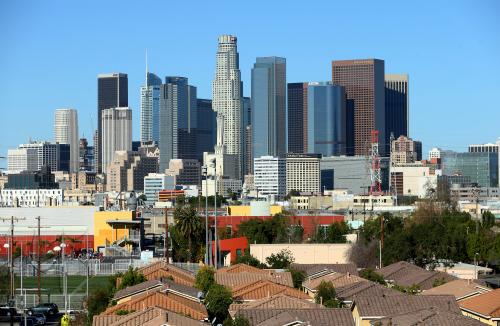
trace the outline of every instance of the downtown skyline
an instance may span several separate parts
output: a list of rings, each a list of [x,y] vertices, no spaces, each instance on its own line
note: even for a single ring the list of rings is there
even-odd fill
[[[164,37],[176,47],[163,46],[147,37],[139,39],[138,32],[129,27],[123,34],[109,31],[105,34],[123,43],[124,49],[112,48],[107,51],[97,51],[93,46],[104,42],[98,38],[90,40],[97,35],[95,28],[84,24],[74,36],[81,39],[81,47],[63,31],[55,30],[56,25],[40,26],[41,22],[47,21],[47,8],[38,7],[39,12],[26,12],[21,21],[33,14],[32,25],[21,28],[16,22],[0,39],[8,51],[0,56],[0,85],[4,91],[0,97],[0,109],[5,119],[16,122],[20,116],[27,117],[15,128],[1,128],[0,156],[6,156],[7,149],[26,142],[30,138],[40,140],[52,140],[52,122],[54,109],[67,107],[78,110],[80,135],[92,140],[92,130],[97,127],[96,107],[97,89],[96,77],[98,73],[121,72],[129,75],[129,105],[133,111],[133,140],[140,140],[140,88],[144,83],[146,48],[148,52],[149,71],[162,77],[174,75],[187,77],[198,90],[198,98],[211,98],[211,84],[215,70],[216,41],[219,34],[231,34],[238,37],[238,48],[243,85],[243,96],[250,96],[251,70],[257,56],[281,56],[287,59],[287,82],[318,82],[331,80],[331,60],[375,58],[385,60],[387,73],[407,73],[410,77],[410,137],[422,140],[425,151],[435,146],[464,151],[469,143],[493,142],[499,135],[495,128],[498,104],[493,101],[495,89],[500,85],[498,67],[493,58],[498,55],[498,35],[492,32],[499,22],[491,21],[494,17],[483,12],[482,21],[477,21],[478,17],[470,17],[476,23],[470,32],[460,25],[457,17],[468,17],[467,6],[460,2],[451,8],[441,8],[441,14],[447,9],[453,18],[447,27],[440,26],[439,31],[447,35],[459,31],[464,38],[448,37],[444,43],[437,33],[425,40],[421,39],[437,21],[435,15],[427,19],[428,25],[421,30],[411,25],[418,19],[412,18],[408,23],[409,28],[404,39],[398,39],[399,33],[389,30],[378,36],[378,43],[372,39],[375,32],[380,32],[390,23],[384,23],[367,34],[353,24],[340,19],[338,25],[350,29],[348,33],[359,41],[354,42],[334,31],[327,33],[312,27],[310,33],[300,32],[303,41],[298,43],[284,27],[266,31],[264,26],[234,25],[234,18],[228,18],[227,24],[213,23],[202,34],[193,27]],[[312,14],[324,17],[321,9],[332,8],[324,3],[306,8],[303,14],[296,13],[298,8],[287,8],[286,14],[303,17],[305,23],[314,21]],[[40,86],[33,95],[20,100],[19,75],[24,73]],[[37,53],[47,60],[41,65],[36,65],[36,60],[26,60],[33,54],[34,38],[40,32],[33,29],[38,26],[46,32]],[[480,108],[482,114],[476,116],[473,126],[467,116],[455,113],[476,109]],[[0,4],[6,16],[19,10],[16,5],[10,5]],[[406,10],[399,6],[379,15],[387,17],[398,9],[403,17]],[[74,19],[84,19],[72,8],[62,8]],[[478,10],[495,9],[495,3],[484,3]],[[472,60],[476,54],[479,61],[469,66],[465,60]],[[474,46],[464,48],[463,40],[472,41]],[[366,16],[367,12],[362,12],[355,20]],[[95,13],[88,17],[100,17],[103,13]],[[294,25],[283,20],[283,27]],[[54,45],[62,48],[54,53]],[[2,24],[13,21],[7,17]],[[317,27],[326,25],[319,20]],[[122,9],[125,16],[132,14]],[[243,17],[251,14],[242,11]],[[489,62],[488,70],[482,67]],[[7,162],[0,162],[0,166],[5,166]],[[73,57],[79,62],[71,62]],[[332,12],[334,18],[338,13]]]

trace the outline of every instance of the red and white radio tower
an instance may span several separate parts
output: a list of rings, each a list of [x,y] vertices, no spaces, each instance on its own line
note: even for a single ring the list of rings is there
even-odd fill
[[[371,178],[370,195],[382,195],[381,186],[381,172],[380,167],[379,144],[379,130],[371,130],[371,166],[370,173]]]

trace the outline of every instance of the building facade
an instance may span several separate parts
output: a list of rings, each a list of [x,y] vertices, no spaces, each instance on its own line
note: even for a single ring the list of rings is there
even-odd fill
[[[111,163],[108,165],[106,179],[107,182],[106,187],[107,191],[114,191],[118,192],[127,191],[142,191],[144,188],[144,177],[151,173],[158,173],[158,159],[155,157],[149,157],[139,152],[127,151],[117,151]]]
[[[196,159],[203,163],[203,152],[212,152],[216,143],[216,131],[217,127],[216,122],[216,115],[212,108],[212,100],[206,99],[197,99],[197,117],[196,140]]]
[[[78,115],[76,109],[58,109],[55,111],[54,124],[54,142],[62,144],[70,144],[70,153],[69,172],[72,173],[79,171],[79,143],[78,120]]]
[[[63,204],[63,190],[59,189],[1,189],[0,206],[5,207],[36,207],[59,206]]]
[[[303,192],[315,193],[320,191],[320,166],[321,154],[300,154],[290,153],[286,155],[286,192],[287,194],[292,190]]]
[[[257,191],[259,196],[272,196],[278,199],[284,198],[286,194],[286,163],[285,159],[281,157],[264,156],[254,158],[254,187]]]
[[[251,84],[252,130],[252,146],[253,158],[264,156],[283,156],[287,151],[286,140],[286,129],[287,125],[286,116],[286,93],[287,89],[286,78],[286,59],[279,57],[258,57],[251,73],[252,80]]]
[[[196,159],[196,138],[197,116],[197,106],[196,87],[188,85],[188,79],[184,77],[172,77],[165,77],[165,84],[161,85],[160,100],[160,139],[159,143],[160,153],[160,171],[166,170],[171,159]]]
[[[79,142],[79,171],[94,171],[94,153],[93,146],[89,146],[86,138],[81,138]]]
[[[307,129],[308,141],[307,152],[321,154],[324,156],[345,155],[346,151],[346,112],[345,89],[341,86],[334,85],[330,82],[314,82],[308,84],[308,106]]]
[[[159,142],[159,130],[160,90],[160,86],[162,83],[161,78],[154,74],[146,71],[146,80],[145,85],[141,87],[141,97],[140,108],[141,112],[140,121],[140,136],[141,142],[150,142],[152,141]]]
[[[127,74],[121,73],[109,73],[105,74],[98,74],[98,125],[96,139],[94,146],[96,161],[96,169],[98,173],[102,173],[103,169],[102,162],[102,111],[106,109],[120,107],[128,107],[128,78]]]
[[[287,89],[288,117],[288,152],[293,153],[304,153],[308,152],[308,106],[308,83],[288,83]]]
[[[405,136],[400,136],[391,142],[391,148],[390,152],[391,160],[391,164],[396,165],[400,164],[413,163],[417,162],[421,160],[421,152],[422,146],[420,141],[415,141]]]
[[[102,120],[101,124],[102,132],[102,139],[101,143],[102,147],[102,160],[101,162],[102,166],[107,168],[112,161],[116,151],[130,151],[132,148],[132,110],[127,107],[120,107],[116,108],[110,108],[102,110],[101,115]]]
[[[19,173],[23,171],[38,171],[38,150],[35,148],[19,148],[17,149],[9,149],[7,154],[8,164],[8,169],[9,173]]]
[[[468,152],[466,153],[451,153],[441,156],[442,174],[451,176],[456,175],[469,176],[471,183],[474,183],[481,187],[499,187],[499,162],[498,153],[490,152]]]
[[[385,74],[385,104],[386,130],[385,132],[388,138],[392,134],[396,139],[400,136],[409,136],[409,78],[407,74]]]
[[[172,159],[169,163],[169,168],[165,172],[166,176],[171,176],[175,178],[175,185],[192,185],[201,186],[201,165],[199,161],[194,159]]]
[[[243,110],[241,73],[239,67],[239,55],[237,51],[237,37],[230,35],[221,35],[218,39],[218,48],[216,56],[216,68],[215,77],[212,84],[212,106],[214,111],[223,118],[224,130],[224,144],[226,148],[227,154],[234,155],[237,161],[236,165],[239,179],[242,179],[243,161],[243,139],[242,126]]]
[[[164,174],[160,173],[151,173],[144,177],[144,193],[146,197],[146,202],[148,205],[152,205],[159,200],[158,195],[160,191],[165,190],[175,190],[175,178],[172,176],[168,176]]]
[[[40,142],[34,141],[27,144],[23,144],[19,145],[18,149],[32,149],[36,150],[36,170],[41,170],[44,165],[49,166],[52,171],[64,171],[69,172],[70,160],[70,145],[66,144],[62,144],[46,142]],[[31,162],[34,157],[31,152],[27,155],[29,169],[33,167],[35,163]]]
[[[382,144],[388,143],[388,139],[385,134],[385,106],[384,67],[384,61],[377,59],[366,59],[364,60],[345,60],[332,62],[332,80],[334,84],[344,86],[346,91],[347,107],[347,124],[348,133],[347,138],[353,140],[352,144],[354,151],[348,154],[361,155],[369,155],[371,140],[371,132],[378,129],[380,137],[379,140]],[[385,146],[380,146],[380,154],[385,155]],[[350,143],[348,143],[348,148],[351,148]]]

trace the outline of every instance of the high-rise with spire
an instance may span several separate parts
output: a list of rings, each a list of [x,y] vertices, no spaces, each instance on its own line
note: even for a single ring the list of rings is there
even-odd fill
[[[154,74],[149,72],[147,58],[147,53],[146,55],[146,72],[145,85],[141,87],[141,109],[140,124],[141,142],[147,142],[154,141],[158,143],[159,139],[159,117],[160,95],[160,87],[162,83],[161,78]]]
[[[223,118],[224,134],[224,143],[227,154],[235,155],[237,163],[238,177],[242,178],[243,151],[242,132],[242,109],[243,105],[242,100],[242,90],[241,73],[239,69],[239,55],[237,51],[237,37],[230,35],[221,35],[218,39],[218,48],[216,58],[216,67],[215,76],[212,86],[212,103],[213,109],[217,114]]]

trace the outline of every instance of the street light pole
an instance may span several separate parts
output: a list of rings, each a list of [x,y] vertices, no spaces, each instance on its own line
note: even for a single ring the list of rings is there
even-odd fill
[[[205,252],[205,265],[209,265],[209,251],[208,230],[208,181],[207,183],[208,175],[207,167],[205,164],[202,168],[203,174],[205,178],[205,239],[206,237],[205,245],[206,243]]]

